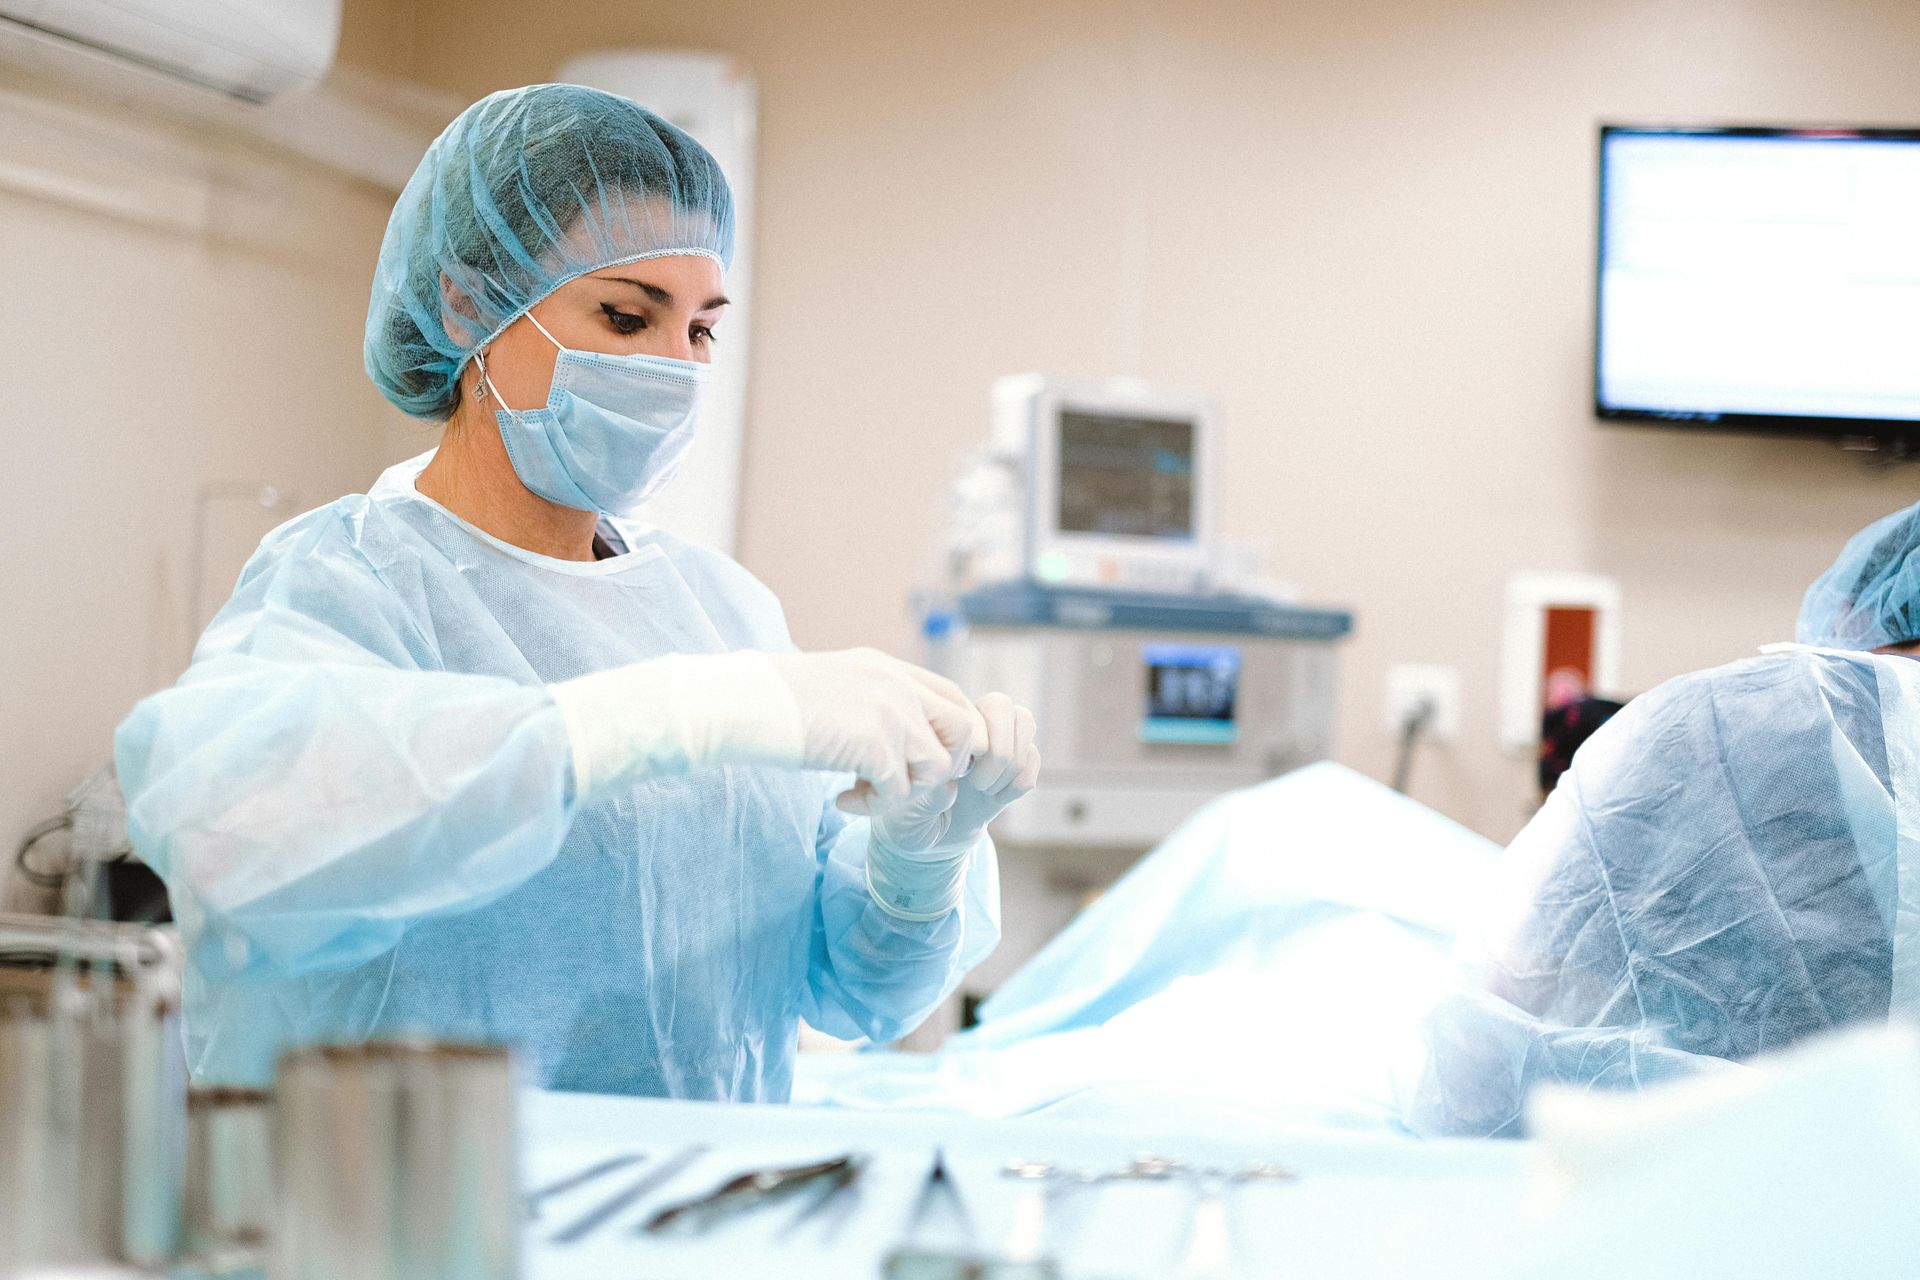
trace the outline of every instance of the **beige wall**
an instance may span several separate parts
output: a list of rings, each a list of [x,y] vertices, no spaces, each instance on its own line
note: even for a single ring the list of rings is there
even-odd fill
[[[743,0],[700,6],[477,0],[348,0],[344,58],[467,96],[548,76],[572,52],[632,43],[734,52],[755,71],[762,98],[758,299],[741,554],[783,596],[801,644],[913,647],[903,599],[934,545],[951,468],[984,431],[987,383],[1008,370],[1136,374],[1217,391],[1229,417],[1226,523],[1236,537],[1271,539],[1279,573],[1361,615],[1345,669],[1340,756],[1383,775],[1392,745],[1379,722],[1383,670],[1398,661],[1455,663],[1465,676],[1464,741],[1421,762],[1415,794],[1496,837],[1520,823],[1528,770],[1493,747],[1498,606],[1504,577],[1521,568],[1614,573],[1626,589],[1628,686],[1726,659],[1789,630],[1797,593],[1853,527],[1917,496],[1920,471],[1872,472],[1822,446],[1598,428],[1585,409],[1593,133],[1597,119],[1660,116],[1920,124],[1920,7],[1907,0],[1266,0],[1176,4]],[[127,705],[177,670],[193,490],[209,479],[269,479],[316,502],[358,487],[407,440],[358,371],[363,294],[389,197],[307,173],[281,192],[279,224],[263,245],[187,238],[0,193],[0,357],[11,498],[0,510],[6,605],[0,611],[0,836],[23,831],[99,758]],[[229,580],[260,525],[227,508],[210,547],[214,581]]]
[[[368,277],[390,197],[234,145],[166,131],[122,138],[116,164],[165,166],[174,175],[204,164],[212,216],[207,234],[165,229],[0,189],[0,419],[5,426],[7,500],[0,504],[0,656],[0,890],[6,889],[15,845],[28,826],[59,811],[64,793],[111,754],[111,731],[138,697],[175,677],[189,653],[190,548],[196,492],[210,481],[267,482],[296,490],[307,506],[367,485],[393,444],[395,420],[360,372],[359,343]],[[225,498],[209,508],[205,557],[206,613],[218,605],[255,541],[285,516]],[[0,108],[9,144],[43,124]],[[0,76],[0,89],[20,89],[24,82]]]
[[[926,564],[954,460],[982,434],[987,383],[1002,371],[1129,372],[1218,391],[1228,414],[1226,524],[1235,536],[1272,539],[1279,574],[1360,614],[1344,673],[1340,756],[1379,776],[1392,755],[1381,709],[1384,669],[1401,660],[1456,664],[1464,675],[1463,741],[1420,761],[1414,794],[1493,836],[1508,836],[1524,818],[1530,766],[1494,746],[1499,605],[1506,575],[1527,568],[1616,574],[1626,593],[1626,683],[1633,690],[1788,634],[1799,592],[1856,526],[1920,495],[1920,472],[1868,470],[1828,446],[1597,427],[1587,409],[1594,125],[1603,118],[1920,123],[1920,7],[1907,0],[1219,0],[1183,4],[737,0],[718,6],[536,5],[527,0],[418,0],[412,26],[391,16],[385,42],[437,85],[468,95],[550,75],[566,56],[593,47],[656,43],[726,50],[749,64],[761,86],[760,263],[741,552],[782,596],[801,644],[913,646],[902,597]]]

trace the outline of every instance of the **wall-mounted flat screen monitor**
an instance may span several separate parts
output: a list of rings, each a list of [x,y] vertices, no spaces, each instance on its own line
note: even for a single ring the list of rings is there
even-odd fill
[[[1764,128],[1647,128],[1608,126],[1601,129],[1594,381],[1596,412],[1601,418],[1666,422],[1676,426],[1909,438],[1920,433],[1920,130],[1819,130]]]

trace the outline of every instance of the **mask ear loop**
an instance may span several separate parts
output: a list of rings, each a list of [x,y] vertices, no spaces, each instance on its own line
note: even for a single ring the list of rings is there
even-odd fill
[[[553,337],[530,311],[524,313],[527,320],[560,351],[564,352],[566,348]]]
[[[473,397],[476,401],[484,401],[490,393],[503,409],[510,413],[516,412],[506,406],[496,387],[492,384],[486,369],[484,349],[475,351],[474,360],[481,376],[481,381],[474,386]],[[530,311],[523,313],[525,318],[563,354],[567,349],[553,337]]]

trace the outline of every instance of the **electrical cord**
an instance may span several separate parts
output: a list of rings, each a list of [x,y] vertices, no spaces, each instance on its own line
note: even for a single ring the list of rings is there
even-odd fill
[[[1433,699],[1423,699],[1410,709],[1402,724],[1400,743],[1391,785],[1394,790],[1404,795],[1409,785],[1413,759],[1419,740],[1436,716],[1437,708]]]
[[[59,889],[70,873],[71,862],[55,871],[47,871],[36,868],[32,863],[31,855],[35,846],[49,836],[63,830],[71,830],[73,823],[72,814],[63,814],[39,824],[30,829],[18,847],[15,861],[20,873],[29,882],[44,889]]]

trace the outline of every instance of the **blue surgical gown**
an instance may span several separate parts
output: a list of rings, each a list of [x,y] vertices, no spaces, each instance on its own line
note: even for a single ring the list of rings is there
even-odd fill
[[[704,1099],[783,1100],[789,1095],[799,1019],[838,1036],[895,1039],[922,1019],[999,938],[997,869],[989,841],[975,848],[962,905],[936,922],[902,922],[877,908],[864,885],[867,822],[840,814],[832,800],[849,779],[821,773],[721,766],[642,782],[583,807],[573,801],[569,742],[546,684],[666,654],[792,648],[773,594],[730,558],[642,525],[606,520],[601,531],[622,553],[593,563],[553,560],[490,538],[414,489],[424,456],[389,470],[369,494],[350,496],[291,521],[263,541],[178,684],[143,701],[119,730],[115,750],[136,849],[166,880],[189,947],[185,1016],[190,1068],[198,1081],[263,1085],[287,1046],[411,1034],[512,1044],[532,1081],[549,1088]]]
[[[1905,656],[1798,649],[1678,677],[1634,701],[1585,743],[1545,806],[1507,850],[1479,918],[1463,932],[1459,955],[1474,982],[1428,1019],[1429,1071],[1408,1114],[1411,1128],[1433,1134],[1518,1133],[1526,1094],[1544,1082],[1594,1089],[1629,1089],[1723,1067],[1851,1023],[1920,1014],[1920,662]]]

